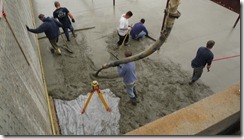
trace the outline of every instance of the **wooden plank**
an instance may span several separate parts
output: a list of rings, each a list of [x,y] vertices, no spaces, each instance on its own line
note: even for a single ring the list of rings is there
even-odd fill
[[[60,130],[61,132],[59,125],[58,116],[57,118],[56,110],[55,106],[54,101],[50,95],[49,97],[50,105],[52,114],[53,120],[55,131],[56,134],[54,135],[61,135],[61,133]]]

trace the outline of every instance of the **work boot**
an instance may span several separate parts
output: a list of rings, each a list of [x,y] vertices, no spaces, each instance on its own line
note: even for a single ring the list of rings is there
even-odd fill
[[[53,48],[50,48],[51,53],[53,54],[55,51]]]
[[[187,84],[192,85],[195,81],[192,80],[192,81]]]
[[[59,55],[61,55],[61,51],[58,47],[57,50],[57,51]]]
[[[135,97],[130,99],[132,100],[131,101],[132,105],[135,105],[133,106],[137,105],[137,101]]]
[[[74,32],[73,30],[72,34],[75,39],[77,36],[78,35],[74,33]]]
[[[134,85],[133,92],[135,96],[135,98],[139,97],[137,95],[135,86]]]
[[[118,49],[120,46],[117,42],[117,46],[116,44],[114,50]]]
[[[67,41],[70,42],[70,40],[71,39],[67,38]]]

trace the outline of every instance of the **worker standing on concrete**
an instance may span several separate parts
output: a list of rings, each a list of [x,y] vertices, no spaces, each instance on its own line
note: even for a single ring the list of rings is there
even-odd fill
[[[196,57],[192,60],[191,65],[194,70],[193,71],[192,81],[188,83],[190,84],[190,85],[196,81],[200,78],[203,72],[203,69],[207,63],[207,69],[209,73],[211,65],[211,64],[214,57],[214,55],[211,51],[211,50],[215,44],[216,43],[212,40],[209,40],[206,45],[206,47],[200,47],[197,52]]]
[[[121,65],[118,66],[118,70],[119,76],[123,77],[123,82],[124,82],[126,87],[127,93],[129,96],[131,100],[131,102],[134,106],[135,105],[137,104],[135,90],[135,82],[137,78],[136,77],[136,67],[134,62],[131,62]],[[132,56],[132,52],[130,51],[125,51],[125,57],[129,57]]]
[[[38,28],[34,29],[31,29],[26,25],[27,30],[33,33],[41,33],[45,32],[45,33],[51,44],[52,46],[51,51],[53,54],[55,50],[59,55],[61,55],[61,51],[58,47],[57,43],[56,43],[58,40],[58,38],[60,34],[59,27],[62,27],[62,24],[56,20],[52,18],[48,17],[44,17],[46,16],[43,14],[41,14],[37,17],[43,22]]]
[[[73,16],[70,11],[66,8],[65,7],[61,7],[59,2],[55,1],[57,2],[54,2],[54,4],[56,8],[57,9],[53,12],[53,16],[54,18],[58,18],[58,19],[63,25],[63,30],[67,39],[67,41],[70,41],[69,36],[68,28],[69,29],[70,29],[73,35],[73,37],[76,37],[76,35],[74,31],[74,29],[70,21],[69,17],[70,17],[72,22],[75,23],[75,20]]]
[[[130,11],[126,12],[128,13],[122,15],[119,22],[119,27],[117,28],[117,32],[119,37],[119,41],[117,43],[118,46],[122,45],[124,38],[125,40],[125,46],[127,46],[128,45],[129,35],[128,36],[130,29],[131,31],[131,26],[129,26],[129,24],[128,19],[133,16],[133,13]]]
[[[148,33],[148,32],[145,26],[144,27],[145,19],[141,18],[143,19],[139,20],[141,21],[135,24],[134,25],[130,32],[130,34],[132,38],[133,39],[137,40],[142,39],[149,34]]]

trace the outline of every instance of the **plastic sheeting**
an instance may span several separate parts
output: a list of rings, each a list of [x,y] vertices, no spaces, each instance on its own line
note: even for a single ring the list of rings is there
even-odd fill
[[[75,99],[76,100],[66,101],[58,99],[54,99],[58,118],[59,119],[59,123],[61,130],[62,135],[118,135],[119,133],[119,123],[120,115],[118,107],[119,102],[120,98],[116,97],[109,89],[104,89],[106,90],[101,90],[101,91],[106,102],[110,108],[112,112],[108,112],[105,108],[96,91],[94,93],[85,111],[85,113],[81,114],[81,112],[90,93],[89,92],[86,96],[82,95]]]

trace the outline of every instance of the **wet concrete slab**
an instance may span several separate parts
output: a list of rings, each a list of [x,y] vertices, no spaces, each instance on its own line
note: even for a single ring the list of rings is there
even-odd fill
[[[138,80],[137,87],[139,104],[135,107],[131,105],[122,82],[122,78],[118,77],[116,68],[110,68],[102,71],[100,74],[108,78],[95,78],[91,74],[97,71],[103,64],[116,59],[109,53],[111,52],[119,58],[124,58],[123,52],[128,49],[132,50],[133,54],[138,53],[150,47],[153,41],[146,39],[142,41],[137,41],[129,40],[130,46],[115,50],[116,42],[118,38],[116,31],[121,14],[131,10],[134,14],[129,23],[137,23],[142,17],[146,19],[145,26],[148,28],[150,37],[157,39],[159,36],[163,18],[166,1],[150,0],[129,0],[117,1],[114,7],[112,1],[104,0],[71,0],[73,1],[60,0],[61,6],[67,7],[75,17],[76,22],[73,24],[75,29],[84,28],[94,26],[95,28],[87,30],[77,31],[78,36],[75,38],[71,37],[71,42],[67,42],[60,36],[58,44],[64,48],[66,43],[74,53],[70,54],[62,48],[62,56],[52,55],[48,49],[50,44],[46,38],[39,41],[44,69],[49,95],[57,99],[71,100],[90,91],[90,82],[95,79],[100,83],[100,89],[110,88],[113,93],[120,98],[119,108],[121,113],[120,126],[120,134],[124,134],[147,123],[180,109],[210,95],[219,90],[223,90],[237,81],[240,81],[240,66],[238,57],[214,62],[210,72],[205,71],[202,78],[197,83],[192,86],[188,85],[192,71],[190,63],[194,57],[198,47],[203,46],[210,39],[216,40],[216,45],[213,50],[216,58],[226,56],[240,54],[240,28],[238,25],[234,30],[232,27],[238,15],[210,1],[198,0],[192,0],[182,1],[178,9],[182,14],[180,18],[176,20],[171,34],[158,53],[154,53],[150,57],[136,62]],[[38,13],[43,13],[48,16],[52,16],[52,13],[55,9],[53,1],[45,0],[40,1],[36,0],[33,3],[35,11],[35,17],[37,25],[41,23],[37,18]],[[207,86],[205,84],[209,85],[211,89]]]
[[[233,30],[232,26],[239,15],[210,1],[200,0],[188,0],[186,1],[182,1],[178,8],[182,15],[179,19],[176,20],[172,31],[166,42],[162,47],[159,53],[155,53],[149,57],[158,61],[167,58],[181,65],[181,68],[191,73],[192,69],[190,66],[190,62],[194,57],[198,48],[205,45],[208,40],[212,39],[216,42],[215,46],[212,50],[216,58],[240,54],[240,22]],[[73,24],[75,28],[82,28],[93,25],[96,27],[88,31],[82,31],[89,47],[89,53],[94,57],[93,61],[98,69],[101,65],[109,61],[109,55],[106,51],[106,36],[114,32],[118,25],[120,16],[127,11],[130,10],[134,13],[133,17],[129,19],[129,23],[137,23],[142,17],[146,19],[145,25],[149,31],[149,35],[157,39],[159,36],[163,18],[166,1],[150,0],[130,0],[116,1],[113,8],[113,1],[103,0],[74,0],[72,1],[60,0],[61,6],[67,7],[75,17],[76,22]],[[208,74],[205,70],[201,79],[205,84],[208,84],[214,92],[220,91],[237,82],[240,82],[240,57],[213,62],[211,70]],[[35,0],[34,3],[36,17],[40,12],[50,16],[55,9],[53,3],[55,1],[44,0]],[[39,22],[35,16],[38,25],[40,25],[40,20]]]

